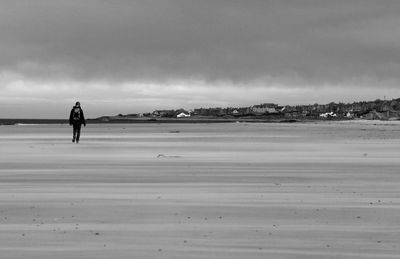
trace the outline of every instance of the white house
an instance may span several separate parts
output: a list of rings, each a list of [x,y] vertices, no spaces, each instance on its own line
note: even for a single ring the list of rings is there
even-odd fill
[[[187,114],[183,112],[180,113],[175,117],[180,118],[190,117],[190,114]]]
[[[232,115],[239,115],[239,113],[236,109],[232,111]]]
[[[267,113],[277,113],[276,106],[275,104],[271,103],[266,103],[259,105],[255,105],[251,107],[251,110],[256,113],[262,113],[260,114]]]
[[[335,113],[331,112],[328,113],[320,114],[320,117],[326,118],[331,117],[337,117],[337,115]]]

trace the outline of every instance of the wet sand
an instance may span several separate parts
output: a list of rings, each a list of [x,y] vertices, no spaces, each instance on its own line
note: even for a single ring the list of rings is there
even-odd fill
[[[9,259],[24,258],[88,258],[286,258],[400,258],[400,122],[375,122],[351,121],[349,122],[277,124],[248,124],[244,123],[210,124],[89,125],[82,130],[81,144],[71,143],[71,130],[67,125],[28,125],[0,126],[0,257]]]

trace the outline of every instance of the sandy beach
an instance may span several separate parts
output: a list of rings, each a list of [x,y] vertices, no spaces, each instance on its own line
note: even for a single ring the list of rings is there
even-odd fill
[[[305,258],[400,258],[400,122],[349,121],[343,122],[293,123],[163,124],[90,124],[82,130],[81,144],[71,143],[72,129],[67,125],[20,125],[0,126],[0,258],[14,259],[127,258]]]

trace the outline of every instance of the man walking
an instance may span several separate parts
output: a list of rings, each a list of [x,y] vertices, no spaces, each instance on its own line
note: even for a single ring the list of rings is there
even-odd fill
[[[72,142],[74,142],[79,143],[79,142],[81,127],[82,123],[85,127],[86,126],[86,122],[85,120],[83,111],[81,107],[80,106],[80,102],[76,102],[75,106],[72,109],[70,113],[69,122],[69,124],[73,126],[73,135]]]

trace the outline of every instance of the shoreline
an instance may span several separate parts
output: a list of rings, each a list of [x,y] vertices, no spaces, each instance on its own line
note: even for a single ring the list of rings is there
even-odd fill
[[[144,118],[146,119],[141,118],[139,119],[113,119],[106,121],[99,119],[87,119],[87,124],[131,124],[154,123],[181,123],[185,124],[208,123],[297,123],[325,121],[344,121],[342,120],[318,120],[310,119],[312,120],[304,119],[283,119],[253,118]],[[31,119],[9,118],[4,119],[0,117],[0,125],[34,124],[68,124],[68,119]]]
[[[138,119],[113,119],[106,121],[99,119],[87,119],[87,124],[149,124],[153,123],[158,124],[164,123],[169,124],[190,124],[213,123],[307,123],[328,122],[326,123],[335,122],[360,121],[367,121],[376,122],[380,121],[385,122],[389,122],[400,121],[398,120],[376,120],[354,119],[328,119],[324,120],[320,119],[299,119],[255,118],[142,118]],[[1,119],[0,117],[0,126],[24,124],[68,124],[68,120],[64,119],[11,119],[13,118]]]

